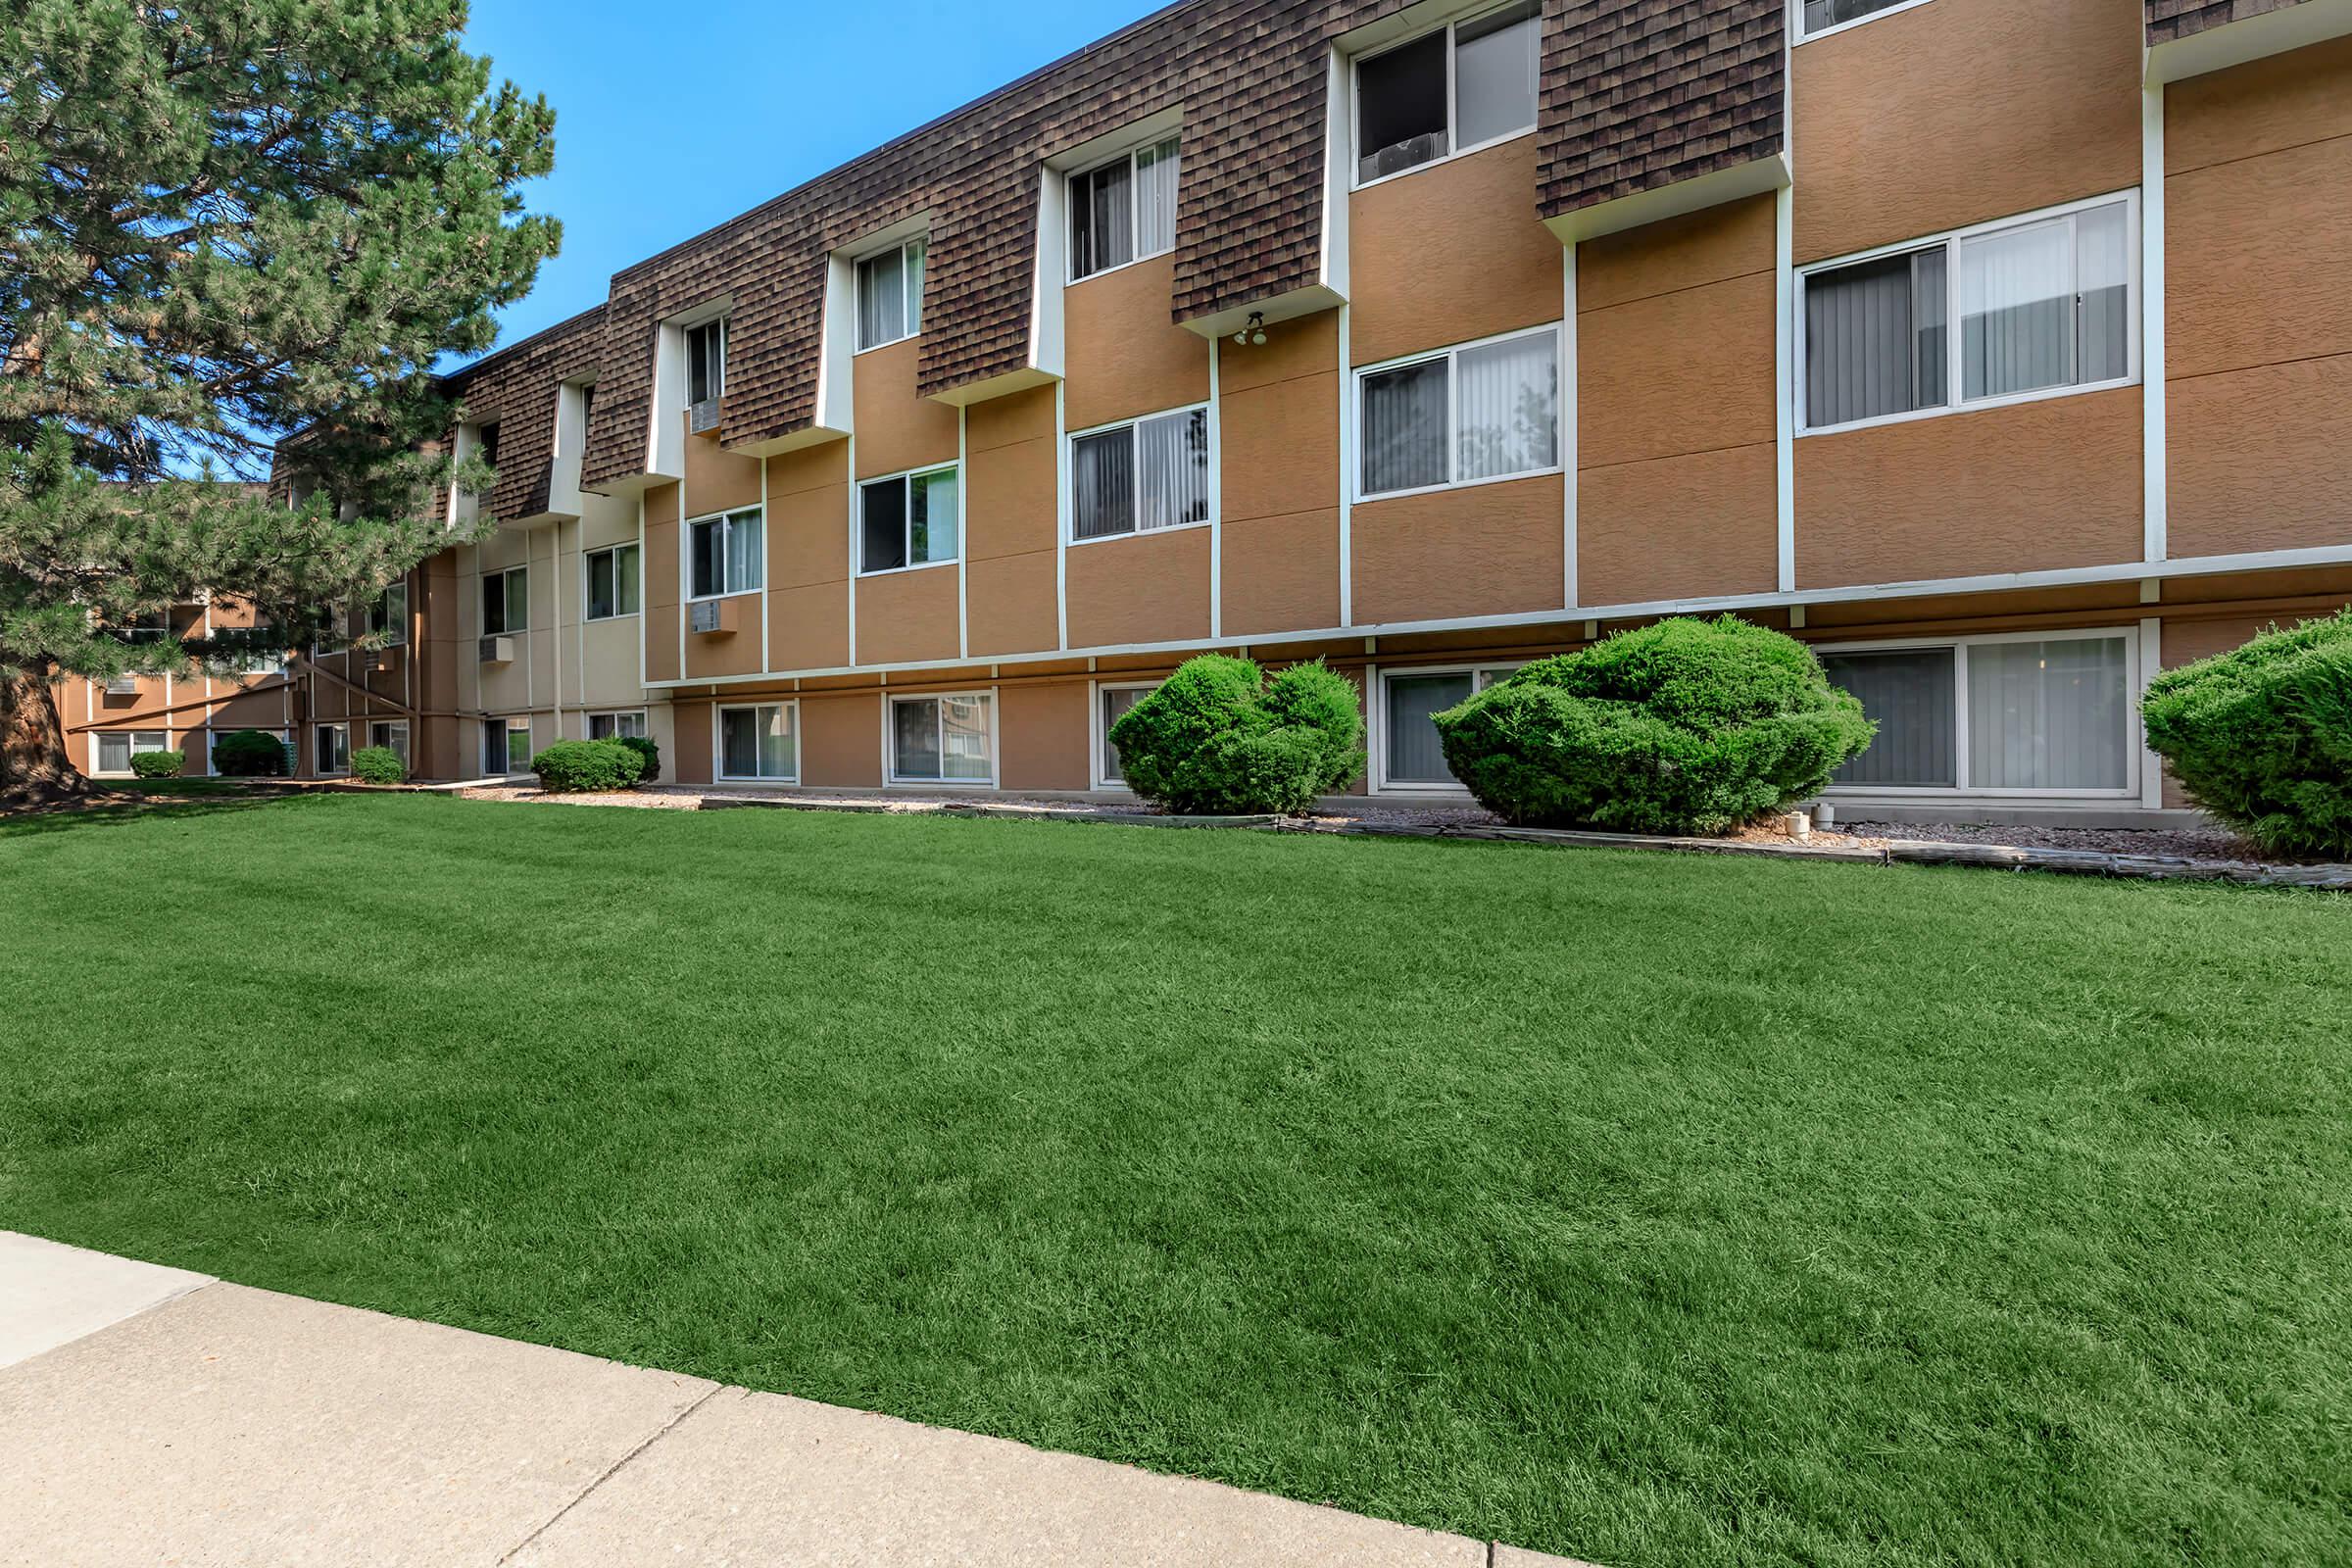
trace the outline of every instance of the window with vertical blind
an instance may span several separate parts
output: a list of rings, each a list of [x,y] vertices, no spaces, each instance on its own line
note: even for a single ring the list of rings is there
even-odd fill
[[[170,749],[170,736],[164,731],[137,731],[133,732],[100,732],[96,734],[97,771],[104,774],[128,774],[132,769],[132,758],[137,755],[162,752]]]
[[[918,335],[921,330],[921,310],[927,240],[918,236],[862,259],[857,265],[858,315],[857,349],[860,352]]]
[[[587,579],[586,618],[593,621],[639,613],[641,590],[639,546],[631,544],[587,552],[585,559]]]
[[[626,737],[645,738],[650,734],[644,710],[629,711],[591,712],[588,716],[588,738],[592,740],[605,740]]]
[[[1360,496],[1368,498],[1551,471],[1559,466],[1559,339],[1557,327],[1546,327],[1359,371]]]
[[[719,776],[723,779],[791,781],[797,778],[797,708],[791,704],[721,708],[719,714]]]
[[[990,782],[994,776],[990,698],[982,693],[946,696],[892,699],[890,713],[891,779],[895,782]]]
[[[2005,220],[1886,253],[1812,269],[1801,275],[1802,418],[1807,431],[2129,382],[2137,372],[2137,196],[2130,193],[2025,220]]]
[[[1072,541],[1084,541],[1209,521],[1210,461],[1207,411],[1202,407],[1169,413],[1074,435],[1069,442],[1071,525]]]
[[[1379,784],[1386,788],[1458,788],[1458,781],[1445,758],[1434,715],[1454,707],[1515,673],[1519,664],[1390,672],[1383,675]]]
[[[1100,753],[1098,763],[1098,782],[1105,784],[1124,784],[1124,774],[1117,748],[1109,739],[1111,730],[1121,718],[1156,687],[1156,683],[1102,685],[1098,688]]]
[[[1134,149],[1069,176],[1070,249],[1069,278],[1072,282],[1173,250],[1181,165],[1179,137],[1171,136]]]
[[[1871,746],[1839,769],[1832,787],[1868,790],[2104,795],[2126,795],[2136,787],[2138,741],[2132,707],[2136,660],[2131,633],[2105,632],[1981,637],[1925,647],[1825,650],[1819,657],[1830,681],[1855,695],[1879,729]]]

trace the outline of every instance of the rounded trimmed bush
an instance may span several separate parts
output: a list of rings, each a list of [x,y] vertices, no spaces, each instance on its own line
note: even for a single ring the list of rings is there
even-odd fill
[[[660,751],[657,743],[649,737],[631,736],[618,736],[613,738],[616,743],[627,747],[640,757],[642,767],[637,782],[641,784],[651,784],[659,779],[661,768]]]
[[[2272,629],[2235,650],[2157,675],[2142,699],[2147,741],[2203,808],[2273,854],[2352,859],[2352,610],[2287,630]]]
[[[353,752],[350,758],[350,772],[363,782],[375,785],[397,785],[407,778],[407,769],[398,753],[389,747],[366,747]]]
[[[1612,636],[1585,650],[1532,663],[1435,718],[1448,763],[1483,805],[1513,823],[1649,833],[1718,834],[1821,790],[1840,765],[1867,746],[1876,731],[1856,698],[1831,685],[1813,654],[1794,638],[1728,616],[1713,620],[1673,618]]]
[[[612,792],[630,787],[638,782],[643,764],[639,753],[617,740],[588,741],[556,741],[536,754],[529,762],[543,789],[551,793]]]
[[[212,753],[213,768],[219,775],[243,777],[283,776],[287,773],[286,746],[282,740],[267,732],[248,729],[230,732],[215,741]]]
[[[1298,813],[1358,774],[1362,768],[1364,731],[1356,686],[1318,662],[1287,667],[1269,681],[1254,661],[1205,654],[1189,661],[1119,719],[1109,732],[1130,788],[1168,810],[1191,814]]]
[[[149,780],[178,777],[184,772],[185,760],[184,754],[179,751],[160,751],[134,754],[131,760],[131,768],[136,777]]]

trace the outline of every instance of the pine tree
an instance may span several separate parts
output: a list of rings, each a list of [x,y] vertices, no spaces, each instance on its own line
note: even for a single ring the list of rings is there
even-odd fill
[[[517,184],[552,168],[553,112],[464,51],[465,0],[5,0],[0,16],[0,421],[11,450],[0,493],[0,805],[86,791],[66,754],[52,681],[235,663],[254,652],[229,636],[189,644],[134,638],[126,629],[206,594],[250,603],[276,648],[304,646],[337,614],[453,541],[433,497],[454,475],[434,450],[456,414],[431,372],[437,358],[489,347],[495,308],[523,296],[560,235],[554,220],[524,213]],[[261,486],[281,442],[304,477],[298,506]]]

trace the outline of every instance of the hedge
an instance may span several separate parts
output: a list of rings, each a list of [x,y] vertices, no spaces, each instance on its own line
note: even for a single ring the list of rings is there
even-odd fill
[[[1813,653],[1787,635],[1726,615],[1718,620],[1669,619],[1613,636],[1581,651],[1541,661],[1435,717],[1448,764],[1482,804],[1513,823],[1647,833],[1718,834],[1820,791],[1843,762],[1866,747],[1876,731],[1857,699],[1830,684]]]
[[[612,738],[619,744],[627,747],[639,756],[642,765],[637,783],[648,784],[658,781],[661,771],[661,760],[658,743],[648,737],[634,736],[618,736]]]
[[[1364,731],[1356,686],[1318,662],[1287,667],[1269,681],[1254,661],[1205,654],[1189,661],[1119,719],[1109,733],[1130,789],[1169,810],[1191,814],[1298,813],[1361,772]]]
[[[376,785],[395,785],[405,781],[407,769],[398,753],[389,747],[365,747],[352,753],[350,759],[350,772],[364,782]]]
[[[139,779],[161,779],[176,777],[183,773],[185,765],[184,754],[179,751],[155,751],[134,754],[131,759],[131,770]]]
[[[2331,617],[2269,631],[2239,648],[2156,676],[2146,690],[2142,706],[2147,741],[2199,805],[2272,854],[2352,859],[2352,609]]]
[[[608,792],[625,789],[638,783],[644,763],[638,752],[618,740],[583,741],[564,740],[555,743],[537,753],[529,762],[543,789],[551,793]]]
[[[283,776],[287,771],[286,745],[280,738],[266,732],[248,729],[230,732],[214,742],[212,760],[215,773],[227,776]]]

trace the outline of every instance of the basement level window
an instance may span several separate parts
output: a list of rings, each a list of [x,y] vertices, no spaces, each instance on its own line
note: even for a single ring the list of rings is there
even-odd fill
[[[1530,0],[1446,25],[1355,62],[1355,141],[1358,183],[1375,180],[1524,133],[1535,126],[1540,8]]]

